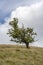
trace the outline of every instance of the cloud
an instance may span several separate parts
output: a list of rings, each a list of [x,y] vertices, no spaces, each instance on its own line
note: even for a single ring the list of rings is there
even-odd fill
[[[1,4],[0,9],[0,22],[2,23],[6,22],[4,20],[4,18],[10,15],[11,11],[16,9],[17,7],[21,6],[30,5],[37,2],[42,1],[40,0],[0,0],[0,6]]]
[[[22,6],[15,9],[17,10],[12,11],[10,17],[10,18],[6,19],[5,18],[6,22],[5,24],[0,26],[0,30],[4,32],[5,34],[7,30],[8,30],[9,26],[8,24],[10,20],[11,19],[11,20],[15,17],[17,17],[19,20],[19,24],[21,27],[22,22],[25,26],[25,27],[29,26],[27,27],[33,27],[34,29],[37,33],[38,34],[37,37],[38,41],[34,44],[37,46],[37,45],[40,46],[38,45],[40,44],[41,47],[43,45],[41,43],[43,43],[43,35],[42,37],[43,33],[43,28],[42,30],[43,26],[43,1],[40,2],[35,4],[33,4],[29,6]],[[39,43],[39,44],[36,44],[38,43]]]

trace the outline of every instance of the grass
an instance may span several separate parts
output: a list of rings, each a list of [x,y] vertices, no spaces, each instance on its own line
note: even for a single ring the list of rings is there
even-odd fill
[[[30,47],[30,49],[25,48],[24,46],[10,45],[0,45],[0,65],[43,65],[43,48],[34,47]]]

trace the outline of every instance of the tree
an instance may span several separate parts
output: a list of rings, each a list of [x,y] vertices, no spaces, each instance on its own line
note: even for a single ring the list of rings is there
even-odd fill
[[[25,28],[23,24],[21,28],[18,26],[18,19],[16,18],[14,18],[13,21],[10,21],[9,26],[10,24],[12,28],[10,29],[9,29],[8,33],[10,36],[11,38],[12,36],[11,41],[20,42],[21,43],[22,42],[26,44],[26,48],[30,47],[29,46],[29,43],[31,43],[35,41],[34,37],[35,39],[35,35],[37,35],[33,30],[33,28],[27,28],[29,27]]]

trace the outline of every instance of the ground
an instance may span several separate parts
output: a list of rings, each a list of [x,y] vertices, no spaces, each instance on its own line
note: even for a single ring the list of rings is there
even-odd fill
[[[30,47],[28,50],[25,46],[11,45],[0,45],[0,65],[43,65],[43,48],[34,47]]]

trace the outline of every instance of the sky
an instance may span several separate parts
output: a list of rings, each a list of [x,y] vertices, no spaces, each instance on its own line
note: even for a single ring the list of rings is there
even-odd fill
[[[10,28],[9,23],[9,21],[13,19],[15,17],[17,17],[19,21],[19,26],[23,25],[21,24],[23,23],[25,27],[32,27],[33,28],[35,32],[37,32],[36,40],[38,40],[30,45],[36,46],[43,47],[43,0],[0,0],[0,44],[12,44],[16,42],[11,42],[10,40],[11,38],[5,33],[7,33],[9,28]]]

